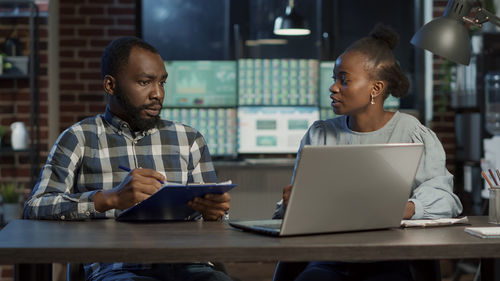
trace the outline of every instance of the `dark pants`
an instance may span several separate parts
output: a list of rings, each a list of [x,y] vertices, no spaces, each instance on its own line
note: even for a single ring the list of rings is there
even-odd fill
[[[345,262],[310,262],[301,274],[297,277],[296,281],[379,281],[410,281],[412,280],[409,263],[405,261],[390,261],[386,262],[349,263]]]
[[[215,270],[207,264],[154,264],[151,269],[123,270],[106,270],[97,276],[91,279],[93,281],[124,280],[159,281],[219,281],[231,281],[231,278],[222,272]]]

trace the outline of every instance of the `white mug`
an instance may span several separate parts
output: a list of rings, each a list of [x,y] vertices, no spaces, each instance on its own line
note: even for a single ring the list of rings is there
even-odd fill
[[[11,144],[13,149],[16,150],[20,150],[27,149],[28,147],[28,133],[25,124],[22,122],[15,122],[11,124]]]

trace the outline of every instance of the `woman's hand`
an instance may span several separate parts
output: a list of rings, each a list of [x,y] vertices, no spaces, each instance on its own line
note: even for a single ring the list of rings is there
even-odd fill
[[[289,185],[283,188],[283,203],[285,207],[289,204],[288,203],[290,196],[292,188],[292,185]]]
[[[403,219],[411,219],[411,218],[415,213],[415,206],[413,202],[409,201],[408,203],[407,201],[406,207],[404,213]]]

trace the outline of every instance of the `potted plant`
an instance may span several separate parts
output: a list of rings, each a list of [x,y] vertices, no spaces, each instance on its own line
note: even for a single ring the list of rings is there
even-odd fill
[[[15,183],[11,182],[12,183],[4,183],[0,185],[0,194],[2,198],[3,216],[3,223],[6,224],[11,220],[21,218],[21,207],[20,202],[21,200],[22,188]]]
[[[0,123],[0,148],[2,145],[2,138],[4,137],[8,130],[7,129],[4,125],[3,127]]]

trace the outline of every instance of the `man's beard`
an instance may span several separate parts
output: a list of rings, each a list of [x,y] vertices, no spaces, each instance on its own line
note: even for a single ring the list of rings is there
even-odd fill
[[[161,122],[160,114],[153,117],[147,118],[142,118],[141,111],[145,109],[154,105],[160,104],[162,106],[159,101],[137,107],[133,106],[127,96],[123,92],[117,84],[116,91],[115,90],[118,103],[122,106],[123,112],[127,114],[130,124],[135,130],[142,131],[146,131],[153,128],[157,127]]]

